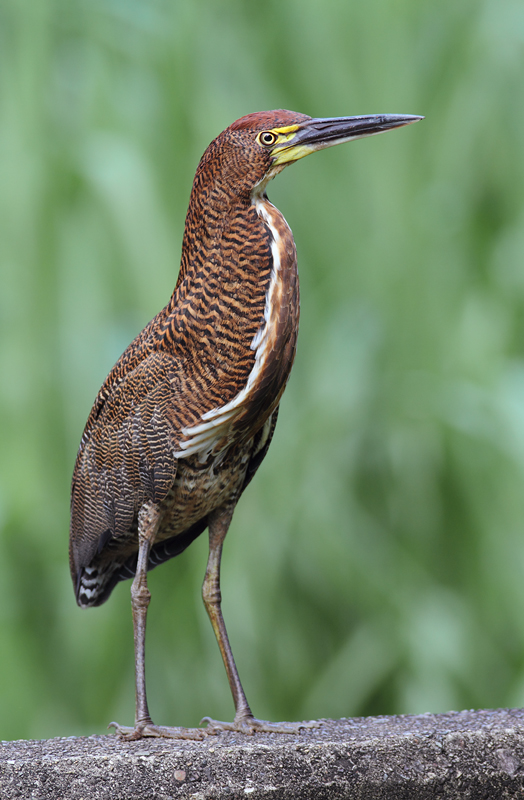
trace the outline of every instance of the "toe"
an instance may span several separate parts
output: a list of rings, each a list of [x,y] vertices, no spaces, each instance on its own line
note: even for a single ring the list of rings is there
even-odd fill
[[[118,723],[112,722],[108,727],[114,727],[117,735],[122,739],[128,741],[136,740],[147,737],[152,738],[164,738],[194,740],[202,740],[208,733],[206,729],[162,726],[158,726],[150,722],[138,724],[133,728],[119,725]]]
[[[274,723],[257,719],[252,716],[243,716],[235,719],[233,723],[229,723],[216,720],[206,717],[202,719],[201,724],[207,723],[206,731],[210,733],[216,733],[222,731],[234,731],[241,732],[247,735],[253,735],[258,732],[281,733],[294,735],[299,733],[302,729],[319,727],[320,723],[316,721],[300,722],[280,722]]]

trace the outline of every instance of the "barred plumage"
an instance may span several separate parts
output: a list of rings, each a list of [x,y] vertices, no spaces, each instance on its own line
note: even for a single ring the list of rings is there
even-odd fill
[[[112,369],[96,398],[82,437],[72,480],[70,562],[78,604],[87,608],[106,601],[117,582],[134,576],[132,589],[137,687],[136,720],[132,730],[115,725],[120,735],[135,739],[144,735],[201,738],[204,729],[161,728],[152,724],[147,707],[143,661],[146,610],[149,600],[146,571],[182,552],[200,534],[209,527],[210,553],[203,594],[228,673],[237,713],[233,725],[211,721],[209,729],[268,730],[295,732],[301,726],[255,721],[242,690],[220,611],[219,568],[222,544],[236,503],[265,456],[275,429],[279,402],[289,376],[295,353],[299,314],[299,294],[294,241],[286,221],[265,195],[265,184],[291,162],[319,148],[411,123],[419,118],[388,116],[314,120],[301,114],[281,110],[248,115],[234,123],[207,147],[195,175],[185,226],[180,273],[170,302],[139,334]]]

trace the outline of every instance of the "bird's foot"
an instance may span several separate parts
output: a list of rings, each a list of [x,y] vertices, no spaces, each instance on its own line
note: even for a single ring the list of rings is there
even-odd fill
[[[128,741],[137,740],[146,737],[166,738],[175,739],[201,740],[215,732],[199,728],[170,727],[166,726],[157,726],[151,720],[138,723],[133,727],[122,726],[115,722],[110,723],[108,728],[114,727],[117,735],[122,739]]]
[[[307,729],[320,727],[320,723],[316,721],[298,722],[280,722],[274,723],[257,719],[251,715],[242,715],[234,720],[232,723],[224,722],[205,717],[201,720],[201,724],[207,723],[206,732],[214,734],[223,731],[236,731],[249,735],[253,735],[258,732],[293,734],[298,734],[303,729]]]

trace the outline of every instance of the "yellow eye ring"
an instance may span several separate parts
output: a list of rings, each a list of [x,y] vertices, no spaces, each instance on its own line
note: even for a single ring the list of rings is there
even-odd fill
[[[276,134],[271,131],[264,131],[259,134],[257,138],[260,144],[266,147],[269,147],[273,145],[277,142],[278,138],[277,134]]]

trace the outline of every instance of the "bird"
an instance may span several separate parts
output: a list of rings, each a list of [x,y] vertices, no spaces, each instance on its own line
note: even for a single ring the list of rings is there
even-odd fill
[[[282,214],[268,201],[267,183],[289,165],[318,150],[412,124],[424,117],[392,114],[318,118],[282,109],[248,114],[232,123],[207,147],[195,173],[185,224],[180,269],[171,299],[125,350],[103,383],[85,425],[74,468],[71,491],[70,566],[77,604],[84,609],[105,603],[117,583],[130,578],[135,650],[135,725],[109,724],[122,739],[149,737],[196,739],[223,731],[295,733],[316,723],[275,723],[257,719],[251,711],[239,677],[221,611],[220,567],[223,543],[237,503],[265,457],[274,434],[280,401],[295,357],[299,317],[299,287],[294,237]],[[151,719],[146,696],[145,663],[145,635],[147,611],[151,596],[147,583],[147,571],[182,553],[207,528],[209,537],[209,555],[201,594],[223,658],[236,710],[232,724],[204,717],[207,727],[186,728],[157,725]]]

